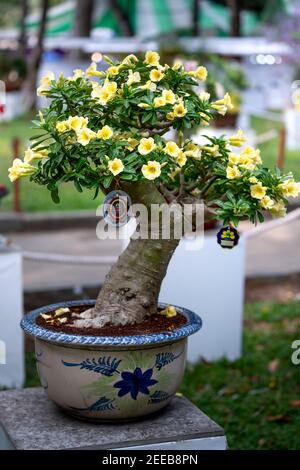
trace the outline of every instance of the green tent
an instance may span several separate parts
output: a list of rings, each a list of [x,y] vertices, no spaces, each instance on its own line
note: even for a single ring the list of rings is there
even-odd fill
[[[192,30],[192,20],[193,0],[118,0],[119,6],[125,14],[135,35],[145,39],[156,38],[162,35],[174,33],[190,35]],[[230,35],[230,12],[226,6],[209,0],[201,0],[201,16],[200,25],[202,30],[211,30],[215,35],[226,36]],[[47,27],[46,36],[70,35],[74,25],[76,2],[71,0],[50,8],[48,14]],[[96,1],[93,22],[93,28],[108,28],[117,36],[122,36],[121,29],[113,12],[109,7],[108,0]],[[242,16],[242,31],[244,35],[249,35],[254,31],[258,23],[258,19],[256,11],[244,10]],[[37,29],[39,22],[39,13],[34,13],[28,17],[26,22],[28,31],[33,32]]]

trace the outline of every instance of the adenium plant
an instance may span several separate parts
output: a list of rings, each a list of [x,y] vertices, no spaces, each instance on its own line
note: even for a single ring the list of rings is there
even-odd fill
[[[241,130],[229,137],[206,137],[206,145],[197,145],[184,137],[184,131],[193,127],[202,128],[205,136],[205,128],[216,113],[224,114],[233,107],[228,93],[221,99],[211,103],[208,92],[198,92],[198,84],[207,78],[206,68],[202,66],[188,73],[180,63],[161,65],[158,52],[148,51],[144,57],[128,56],[121,62],[104,57],[109,66],[105,72],[97,70],[97,63],[92,63],[86,71],[75,70],[72,77],[56,77],[51,73],[42,78],[38,93],[49,98],[50,105],[41,111],[34,125],[38,130],[23,160],[16,159],[8,172],[12,181],[22,176],[30,176],[31,181],[48,187],[54,201],[59,203],[59,186],[66,182],[73,182],[79,192],[84,188],[94,189],[96,198],[100,191],[107,193],[116,188],[124,190],[134,203],[142,203],[149,208],[152,204],[191,203],[202,200],[207,212],[223,222],[237,226],[240,220],[248,219],[254,223],[263,221],[265,210],[277,217],[285,214],[288,197],[296,197],[300,191],[300,184],[295,182],[291,174],[283,175],[277,170],[273,172],[263,166],[259,150],[246,145],[246,138]],[[107,276],[94,308],[84,313],[77,324],[99,327],[107,323],[122,325],[141,322],[145,317],[157,312],[157,304],[160,287],[170,260],[179,240],[170,235],[169,239],[147,239],[133,238]],[[163,135],[172,130],[177,137],[168,141]]]

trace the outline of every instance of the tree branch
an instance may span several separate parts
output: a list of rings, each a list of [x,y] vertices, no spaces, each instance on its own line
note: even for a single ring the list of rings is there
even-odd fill
[[[210,187],[217,178],[217,176],[213,176],[204,186],[201,191],[201,197],[203,197],[206,193]]]
[[[176,201],[176,198],[173,193],[168,190],[161,182],[158,188],[160,192],[165,198],[168,203],[170,203]]]

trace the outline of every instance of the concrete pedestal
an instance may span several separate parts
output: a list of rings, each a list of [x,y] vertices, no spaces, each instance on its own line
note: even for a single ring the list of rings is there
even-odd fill
[[[10,449],[23,450],[91,449],[98,450],[103,449],[186,450],[226,450],[227,444],[223,429],[221,428],[185,398],[175,397],[163,412],[149,417],[141,421],[113,424],[97,424],[78,421],[70,418],[62,413],[53,403],[48,400],[44,391],[40,388],[26,389],[0,392],[0,450]]]
[[[24,365],[23,334],[20,325],[23,312],[22,285],[22,256],[20,252],[0,251],[0,352],[0,387],[6,387],[10,388],[23,386],[24,377]]]

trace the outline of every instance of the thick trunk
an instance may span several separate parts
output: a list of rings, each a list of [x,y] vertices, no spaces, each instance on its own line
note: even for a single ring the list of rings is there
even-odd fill
[[[94,326],[100,327],[109,322],[116,324],[123,325],[141,322],[146,317],[156,312],[159,293],[162,281],[165,277],[170,260],[180,240],[171,237],[167,239],[136,239],[132,238],[127,248],[121,255],[108,274],[98,297],[95,308],[85,312],[77,322],[77,326]],[[121,186],[129,194],[133,202],[138,202],[150,209],[151,204],[161,204],[166,202],[153,183],[144,182],[136,183],[132,184],[128,183]]]
[[[169,262],[178,243],[178,240],[131,240],[129,246],[120,257],[118,261],[113,267],[107,277],[98,297],[95,309],[96,314],[101,316],[105,322],[110,321],[116,324],[127,324],[140,322],[147,316],[157,312],[157,305],[159,293],[162,281],[165,276]]]

